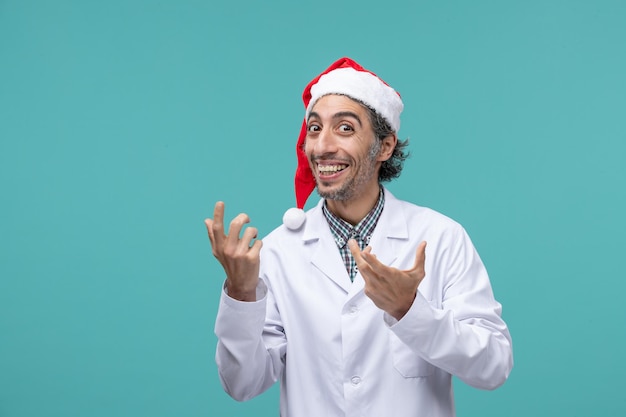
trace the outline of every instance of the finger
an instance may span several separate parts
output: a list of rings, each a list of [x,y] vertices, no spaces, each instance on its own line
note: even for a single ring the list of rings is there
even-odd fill
[[[366,265],[372,267],[376,267],[379,271],[384,265],[379,262],[374,254],[371,253],[372,249],[371,246],[367,246],[362,252],[357,242],[353,239],[350,239],[348,242],[349,247],[361,272]]]
[[[229,230],[226,239],[228,245],[232,245],[236,246],[239,243],[241,231],[244,225],[250,222],[250,220],[247,214],[241,213],[234,218],[231,222],[229,226]]]
[[[353,239],[348,239],[348,247],[354,259],[358,269],[361,273],[361,275],[367,286],[369,282],[369,275],[367,272],[367,262],[363,259],[362,252],[357,242]]]
[[[369,245],[362,251],[362,257],[364,260],[370,267],[375,274],[382,276],[387,276],[388,274],[389,267],[378,260],[375,254],[371,253],[372,249]]]
[[[256,240],[252,245],[250,248],[250,256],[258,257],[263,244],[262,240]]]
[[[213,228],[213,220],[209,219],[205,219],[205,224],[207,228],[209,238],[211,246],[213,256],[219,259],[219,255],[218,251],[217,242],[216,244]]]
[[[348,247],[352,255],[357,263],[357,266],[361,261],[362,263],[362,253],[358,244],[355,239],[349,239],[348,242]]]
[[[213,236],[212,243],[214,243],[214,247],[221,247],[225,239],[224,230],[224,225],[223,221],[224,217],[225,205],[222,201],[218,201],[215,206],[212,224],[212,230]]]
[[[254,227],[250,227],[246,228],[241,239],[240,243],[241,247],[247,250],[248,249],[252,246],[253,242],[252,241],[257,238],[258,232],[258,230]]]
[[[360,248],[358,244],[355,239],[348,239],[348,246],[351,253],[359,270],[361,271],[362,275],[364,275],[367,268],[368,263],[364,256],[364,252]]]
[[[204,220],[205,225],[207,229],[208,235],[212,246],[214,246],[213,225],[213,220],[208,218]]]

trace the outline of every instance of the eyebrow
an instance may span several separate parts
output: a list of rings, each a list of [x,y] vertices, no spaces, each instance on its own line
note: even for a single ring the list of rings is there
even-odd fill
[[[349,111],[342,111],[337,113],[333,114],[332,119],[338,119],[348,117],[355,119],[362,128],[362,123],[360,118],[356,113]],[[318,113],[311,111],[307,120],[307,121],[314,117],[321,119],[321,118]]]

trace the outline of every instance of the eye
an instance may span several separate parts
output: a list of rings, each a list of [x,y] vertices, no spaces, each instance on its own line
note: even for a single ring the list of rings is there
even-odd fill
[[[310,132],[319,132],[321,129],[319,125],[315,124],[309,124],[311,125],[307,126],[307,131]]]
[[[351,132],[354,130],[351,125],[347,124],[344,123],[344,124],[339,125],[338,130],[341,132],[348,133],[346,132]]]

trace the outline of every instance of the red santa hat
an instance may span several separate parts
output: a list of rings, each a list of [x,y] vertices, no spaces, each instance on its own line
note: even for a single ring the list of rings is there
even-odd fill
[[[298,163],[295,176],[295,189],[297,208],[288,210],[283,218],[284,224],[291,229],[297,229],[304,223],[304,214],[302,210],[308,198],[316,186],[315,180],[306,155],[304,151],[304,144],[307,132],[307,119],[313,107],[320,97],[330,94],[338,94],[347,96],[363,103],[375,110],[387,121],[392,129],[397,132],[400,127],[400,115],[403,109],[403,105],[400,95],[392,88],[375,74],[367,70],[350,58],[345,57],[336,61],[323,72],[312,80],[305,88],[303,94],[303,100],[306,111],[296,148]]]

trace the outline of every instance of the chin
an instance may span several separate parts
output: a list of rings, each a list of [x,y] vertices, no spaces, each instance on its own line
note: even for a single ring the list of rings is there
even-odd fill
[[[318,194],[323,198],[328,200],[339,201],[345,201],[349,200],[353,197],[353,193],[349,190],[343,188],[339,188],[331,189],[333,188],[319,189],[318,187]]]

